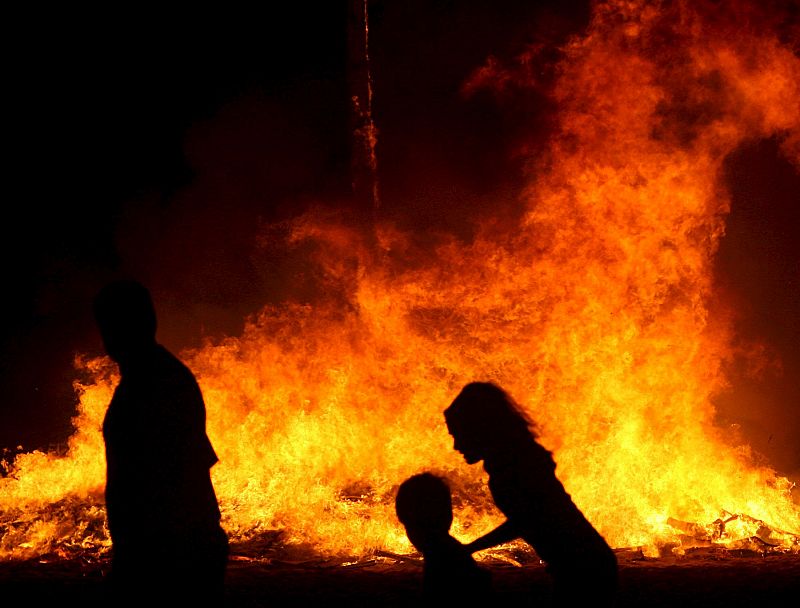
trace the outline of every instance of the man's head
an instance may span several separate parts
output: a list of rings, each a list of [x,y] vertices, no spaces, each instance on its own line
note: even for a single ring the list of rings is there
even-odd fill
[[[453,518],[450,489],[444,480],[430,473],[422,473],[411,477],[401,484],[396,497],[396,512],[399,520],[405,527],[410,541],[423,554],[441,537],[448,534]]]
[[[155,343],[156,317],[154,306],[148,290],[136,281],[116,281],[105,286],[94,299],[94,313],[107,354],[118,363],[124,363]]]

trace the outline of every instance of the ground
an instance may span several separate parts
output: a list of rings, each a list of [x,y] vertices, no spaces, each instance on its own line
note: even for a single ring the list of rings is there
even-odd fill
[[[618,603],[619,607],[752,607],[767,606],[777,608],[800,605],[800,555],[733,555],[709,551],[681,557],[648,559],[634,553],[619,553],[621,590]],[[295,606],[397,607],[418,605],[420,598],[421,568],[418,562],[382,556],[349,565],[324,561],[306,562],[267,562],[233,554],[228,568],[226,597],[228,607]],[[88,608],[103,605],[103,577],[108,568],[108,560],[42,560],[0,564],[0,606],[33,606],[78,605]],[[497,596],[496,605],[547,605],[549,586],[548,576],[541,564],[535,563],[519,567],[493,562],[490,567]]]

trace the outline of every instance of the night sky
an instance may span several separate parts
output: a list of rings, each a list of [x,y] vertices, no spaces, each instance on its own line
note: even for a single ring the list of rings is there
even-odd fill
[[[74,400],[72,360],[76,352],[100,353],[100,343],[91,318],[91,297],[104,282],[117,277],[135,277],[150,285],[162,316],[162,339],[172,348],[198,344],[202,335],[238,332],[244,315],[257,309],[260,297],[248,258],[256,224],[289,213],[307,197],[346,194],[349,147],[346,66],[347,3],[320,2],[272,10],[272,16],[215,8],[206,13],[110,12],[103,16],[73,12],[19,14],[14,27],[15,58],[6,77],[6,145],[13,161],[5,172],[15,186],[7,189],[6,216],[2,255],[6,292],[0,357],[0,446],[44,447],[67,438]]]
[[[352,197],[348,38],[349,1],[269,4],[269,15],[217,6],[206,13],[126,12],[118,8],[101,15],[72,11],[44,13],[25,9],[6,20],[12,33],[4,71],[6,179],[2,248],[4,325],[0,333],[0,447],[46,448],[69,437],[74,405],[72,360],[76,353],[101,354],[90,311],[91,298],[106,280],[135,276],[151,288],[161,318],[160,340],[174,350],[240,332],[245,316],[284,296],[279,261],[259,257],[255,242],[261,225],[292,217],[320,202],[360,219],[372,213]],[[461,96],[460,85],[490,54],[511,59],[532,42],[554,46],[587,25],[587,2],[455,0],[370,1],[371,47],[383,216],[407,228],[454,233],[468,241],[474,214],[513,213],[524,174],[514,151],[521,141],[545,143],[553,111],[545,97],[534,93],[500,108],[490,96]],[[717,263],[719,290],[740,309],[739,332],[744,341],[763,340],[784,370],[739,381],[719,403],[721,424],[740,422],[756,447],[785,472],[799,471],[800,378],[800,269],[798,172],[781,157],[774,140],[746,145],[729,159],[727,178],[734,204]]]

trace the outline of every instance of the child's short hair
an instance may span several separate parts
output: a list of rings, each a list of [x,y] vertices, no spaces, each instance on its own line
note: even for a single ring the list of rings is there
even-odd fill
[[[400,485],[396,498],[396,514],[401,523],[407,527],[437,528],[445,531],[449,530],[453,519],[450,489],[445,480],[427,472],[412,476]]]

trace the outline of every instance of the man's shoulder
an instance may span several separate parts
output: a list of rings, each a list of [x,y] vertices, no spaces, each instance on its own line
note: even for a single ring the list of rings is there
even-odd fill
[[[159,344],[153,362],[153,368],[159,382],[180,387],[197,387],[197,382],[195,377],[191,370],[179,358]]]
[[[177,373],[184,373],[193,376],[192,372],[184,362],[162,345],[158,344],[155,352],[154,361],[155,365],[167,371],[174,371]]]

